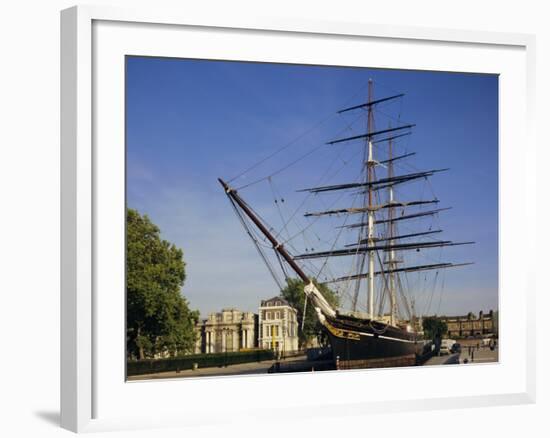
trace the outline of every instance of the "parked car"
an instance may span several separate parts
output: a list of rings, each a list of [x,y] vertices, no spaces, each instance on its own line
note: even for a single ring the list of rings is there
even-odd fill
[[[461,354],[461,345],[458,343],[454,343],[450,350],[452,354],[457,353]]]

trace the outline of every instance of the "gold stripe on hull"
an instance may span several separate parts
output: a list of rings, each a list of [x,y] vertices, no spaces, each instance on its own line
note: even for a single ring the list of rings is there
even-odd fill
[[[345,339],[353,340],[358,341],[360,340],[360,334],[358,333],[347,330],[337,328],[333,326],[327,321],[325,319],[324,324],[324,325],[329,331],[333,336]]]

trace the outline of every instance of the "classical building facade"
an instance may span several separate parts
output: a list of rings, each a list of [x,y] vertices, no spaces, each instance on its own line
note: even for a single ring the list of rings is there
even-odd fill
[[[451,338],[463,338],[471,336],[496,335],[498,334],[498,323],[496,319],[496,315],[492,310],[485,314],[481,310],[478,315],[472,313],[462,316],[444,316],[439,319],[446,322],[448,331],[447,335]]]
[[[234,352],[242,350],[251,349],[257,347],[257,316],[251,312],[243,312],[233,308],[229,309],[224,309],[220,312],[210,314],[207,319],[200,322],[197,326],[197,344],[195,349],[196,353],[213,353]]]
[[[298,331],[297,312],[286,300],[281,297],[274,297],[267,300],[262,300],[260,305],[258,318],[259,330],[258,346],[261,348],[275,350],[279,352],[286,352],[298,350]]]

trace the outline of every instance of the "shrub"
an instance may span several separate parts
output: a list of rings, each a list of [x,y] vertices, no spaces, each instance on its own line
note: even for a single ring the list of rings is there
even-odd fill
[[[127,360],[127,375],[129,376],[192,369],[194,363],[197,363],[199,368],[218,367],[229,365],[274,359],[274,353],[270,350],[250,350],[252,351],[233,352],[206,354],[199,354],[189,355],[172,358],[135,360]]]

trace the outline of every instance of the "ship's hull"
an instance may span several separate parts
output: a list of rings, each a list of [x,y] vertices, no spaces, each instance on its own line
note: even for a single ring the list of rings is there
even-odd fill
[[[324,324],[331,344],[335,361],[363,361],[373,359],[393,358],[417,356],[421,353],[424,343],[416,334],[400,328],[387,325],[377,321],[360,319],[343,316],[338,316],[334,318],[327,318]]]

